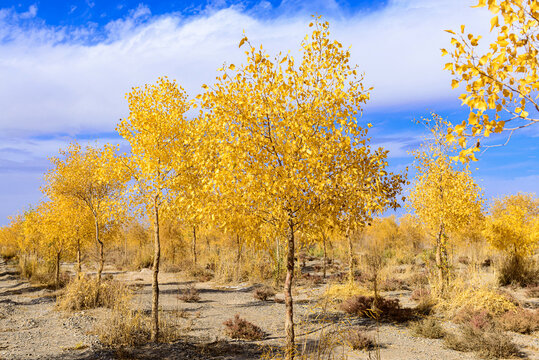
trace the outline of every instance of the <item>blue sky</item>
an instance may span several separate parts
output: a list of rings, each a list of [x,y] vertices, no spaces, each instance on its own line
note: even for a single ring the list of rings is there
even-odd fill
[[[445,59],[440,56],[440,48],[449,46],[449,35],[443,31],[466,23],[471,31],[488,35],[490,14],[484,9],[471,9],[476,0],[430,0],[346,1],[329,0],[167,1],[16,1],[0,0],[0,134],[0,225],[6,224],[8,215],[15,214],[41,198],[42,176],[49,164],[47,159],[71,141],[120,142],[114,130],[117,120],[127,115],[127,104],[123,96],[133,87],[155,82],[158,76],[166,75],[177,80],[193,96],[200,92],[202,83],[211,83],[223,62],[241,63],[243,53],[237,45],[244,31],[253,43],[262,44],[271,53],[290,50],[294,53],[307,32],[311,14],[320,14],[330,21],[333,36],[347,46],[352,46],[352,60],[365,74],[365,84],[375,87],[361,121],[374,124],[370,132],[373,142],[390,150],[390,166],[401,170],[412,162],[407,151],[417,147],[425,130],[412,121],[435,111],[453,122],[461,122],[468,114],[458,99],[459,89],[451,90],[451,76],[442,70]],[[539,129],[537,125],[514,135],[508,145],[487,150],[473,166],[475,176],[488,197],[521,191],[539,192]],[[505,142],[500,136],[488,140],[492,144]]]

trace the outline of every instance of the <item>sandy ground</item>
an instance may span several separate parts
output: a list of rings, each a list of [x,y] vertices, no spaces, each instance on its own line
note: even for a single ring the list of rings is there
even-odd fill
[[[257,285],[241,284],[234,286],[226,286],[212,282],[197,283],[178,274],[160,273],[160,303],[163,313],[170,317],[185,335],[184,340],[171,344],[152,344],[136,349],[107,350],[101,347],[94,331],[95,324],[106,319],[108,310],[100,309],[70,313],[66,313],[55,310],[54,291],[33,286],[20,279],[14,268],[2,263],[0,267],[0,359],[246,359],[258,359],[269,347],[283,345],[284,313],[284,304],[280,302],[282,294],[277,295],[277,301],[262,302],[254,299],[251,292]],[[320,305],[308,301],[321,293],[322,287],[298,290],[296,295],[295,320],[298,325],[296,332],[300,346],[315,349],[321,334],[356,326],[377,337],[381,345],[381,358],[390,360],[475,359],[473,354],[454,351],[444,348],[443,341],[413,337],[405,325],[383,324],[376,328],[371,322],[359,319],[347,319],[341,314],[333,312],[324,312]],[[135,307],[149,311],[151,295],[151,271],[146,269],[134,272],[119,272],[106,268],[115,278],[132,286],[135,291],[133,302]],[[224,322],[237,314],[261,327],[267,335],[263,341],[255,342],[231,341],[224,333]],[[524,355],[530,359],[539,359],[539,337],[535,336],[514,335],[514,339],[521,347]],[[201,301],[196,303],[184,303],[178,297],[179,290],[192,285],[199,290]],[[353,351],[346,347],[337,347],[337,354],[345,355],[349,359],[369,359],[369,354],[364,351]],[[396,292],[390,295],[397,297],[403,295]]]

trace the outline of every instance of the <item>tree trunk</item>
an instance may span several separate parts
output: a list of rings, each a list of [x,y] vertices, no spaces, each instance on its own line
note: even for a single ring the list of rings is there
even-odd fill
[[[192,245],[192,249],[194,265],[196,266],[197,264],[197,260],[196,243],[197,240],[196,235],[196,226],[193,226],[193,234]]]
[[[295,337],[294,332],[293,309],[292,287],[294,275],[294,249],[295,245],[294,232],[294,225],[292,216],[290,214],[288,221],[288,232],[287,236],[288,240],[287,267],[287,272],[284,287],[284,293],[286,309],[285,329],[286,333],[286,360],[293,360],[295,353]]]
[[[354,282],[354,264],[355,264],[353,252],[353,246],[351,237],[348,230],[347,230],[346,235],[348,243],[349,267],[348,278],[349,284],[353,284]]]
[[[96,240],[99,245],[99,264],[97,278],[98,284],[101,282],[102,274],[104,266],[104,245],[102,241],[99,237],[99,223],[97,219],[97,216],[95,216],[95,232]]]
[[[241,271],[241,253],[242,249],[240,239],[239,234],[236,235],[237,254],[236,265],[237,265],[236,270],[236,276],[238,280],[240,279]]]
[[[327,257],[326,240],[326,236],[324,232],[322,232],[323,248],[323,276],[324,280],[326,278],[327,262]]]
[[[57,252],[56,257],[56,265],[55,280],[56,288],[58,291],[58,289],[60,285],[60,262],[61,252]]]
[[[152,293],[152,324],[151,339],[153,342],[157,342],[159,338],[159,316],[158,312],[159,292],[158,278],[160,257],[160,248],[159,225],[159,220],[158,197],[156,196],[154,200],[154,246],[153,272]]]
[[[280,238],[276,237],[276,258],[275,285],[278,285],[280,280],[281,268],[281,263],[280,244],[279,239]]]
[[[81,260],[81,254],[80,239],[77,239],[77,278],[80,279],[82,271]]]
[[[446,251],[443,239],[443,232],[444,228],[442,224],[437,235],[436,242],[436,263],[438,276],[438,280],[441,294],[445,294],[445,289],[447,274],[447,251]]]

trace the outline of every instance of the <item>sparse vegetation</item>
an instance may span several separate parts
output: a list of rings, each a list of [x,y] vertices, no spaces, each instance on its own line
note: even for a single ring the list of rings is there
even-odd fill
[[[254,290],[253,295],[254,298],[262,301],[266,301],[272,297],[275,296],[275,292],[273,288],[269,286],[263,286]]]
[[[240,318],[239,314],[236,314],[235,317],[224,322],[225,330],[226,335],[234,339],[238,339],[254,341],[263,339],[265,335],[263,331],[259,327],[248,321],[244,319]]]
[[[427,318],[417,322],[412,323],[411,328],[413,334],[417,336],[434,339],[438,339],[442,338],[447,334],[443,328],[437,320],[431,317]]]
[[[199,302],[200,300],[200,296],[199,292],[195,286],[191,285],[186,288],[182,290],[180,289],[179,299],[185,302],[191,303],[194,302]]]

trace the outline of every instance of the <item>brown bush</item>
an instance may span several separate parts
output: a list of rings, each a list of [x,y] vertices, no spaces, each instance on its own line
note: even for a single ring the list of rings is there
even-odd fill
[[[411,326],[411,330],[414,335],[434,339],[438,339],[442,338],[446,335],[445,331],[438,321],[433,318],[429,317],[418,322],[414,322]]]
[[[75,311],[100,307],[113,308],[117,307],[121,304],[128,304],[130,297],[130,292],[127,287],[118,281],[110,280],[103,280],[99,285],[96,279],[91,279],[83,276],[79,279],[75,279],[67,285],[64,292],[57,300],[57,305],[59,309],[64,310]]]
[[[470,263],[470,258],[468,256],[462,255],[458,257],[457,261],[462,264],[465,265],[469,265]]]
[[[539,330],[539,310],[528,310],[520,308],[515,309],[517,310],[510,311],[504,314],[499,318],[498,317],[497,322],[505,331],[511,331],[524,334],[528,334],[533,332]]]
[[[468,306],[466,306],[457,312],[453,318],[453,321],[456,323],[471,327],[478,330],[485,330],[494,328],[494,324],[493,319],[490,313],[485,310],[476,310]]]
[[[376,344],[373,338],[365,334],[364,332],[357,329],[350,329],[346,334],[345,338],[349,346],[354,350],[371,350],[375,348]]]
[[[503,262],[499,271],[498,280],[499,284],[503,286],[510,285],[530,286],[539,285],[539,270],[533,262],[532,260],[526,259],[519,256],[512,256]]]
[[[243,319],[236,313],[235,317],[224,322],[226,335],[234,339],[239,339],[255,341],[256,340],[262,340],[266,334],[262,331],[259,327],[248,321]]]
[[[374,297],[357,295],[349,298],[340,304],[340,309],[345,312],[351,315],[362,317],[377,318],[390,321],[404,322],[414,318],[411,309],[401,308],[398,299],[388,299],[379,297],[374,302]]]
[[[450,334],[445,337],[445,343],[448,348],[460,351],[473,351],[483,358],[507,358],[517,356],[519,355],[518,347],[513,343],[511,338],[502,332],[494,330],[490,330],[486,331],[469,325],[461,326],[460,334]]]
[[[179,291],[180,293],[178,296],[179,299],[185,302],[191,303],[200,301],[200,296],[199,292],[194,285],[191,285],[185,289]]]
[[[254,298],[262,301],[266,301],[270,298],[274,296],[275,296],[275,292],[273,288],[269,286],[264,286],[259,288],[258,288],[253,292],[253,296]]]

